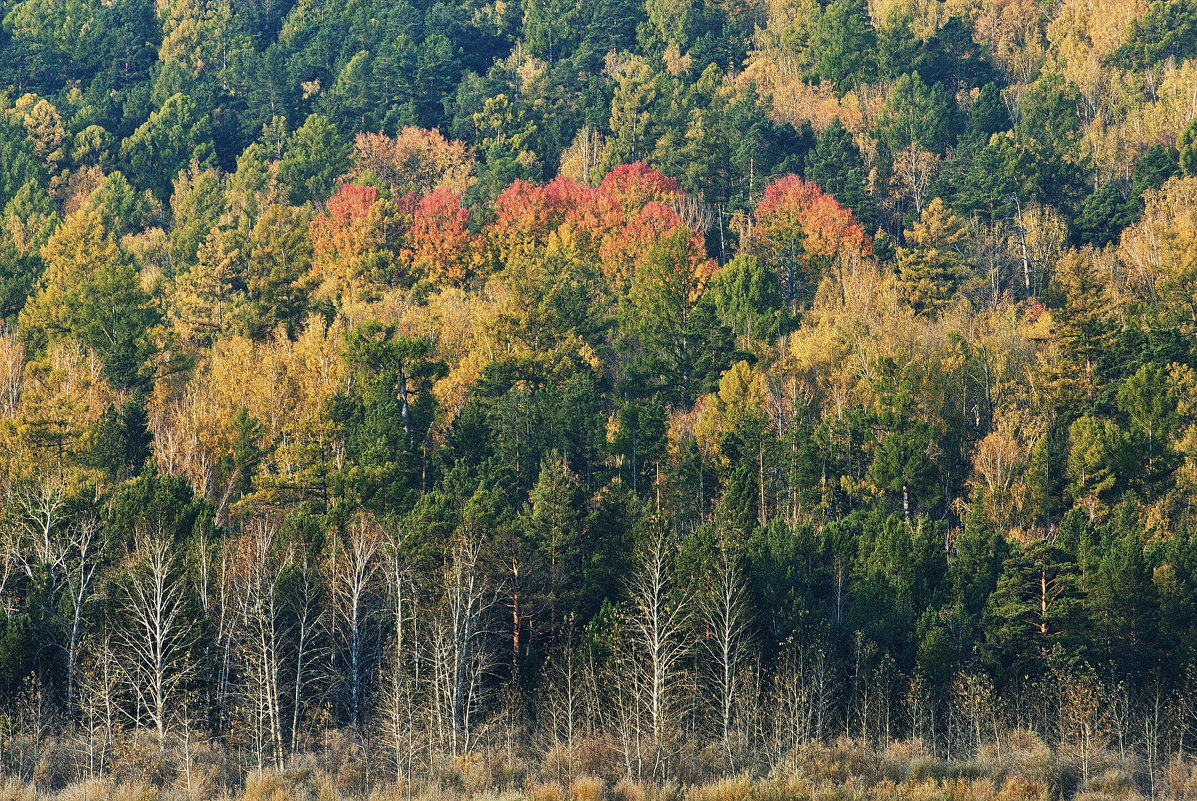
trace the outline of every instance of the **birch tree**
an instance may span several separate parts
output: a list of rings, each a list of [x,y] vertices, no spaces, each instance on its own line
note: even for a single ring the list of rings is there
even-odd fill
[[[120,606],[122,622],[117,635],[118,654],[123,663],[122,669],[135,701],[133,719],[154,729],[160,748],[165,748],[168,734],[178,709],[181,694],[193,675],[194,667],[191,651],[196,638],[196,621],[188,596],[188,589],[177,554],[177,544],[160,529],[138,531],[125,575],[120,585]]]

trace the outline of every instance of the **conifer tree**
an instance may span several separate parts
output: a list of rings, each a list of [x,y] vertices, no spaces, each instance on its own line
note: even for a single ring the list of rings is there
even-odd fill
[[[966,274],[966,261],[961,249],[966,238],[964,222],[947,207],[939,197],[929,203],[912,229],[905,232],[908,246],[899,248],[897,258],[899,278],[906,300],[917,312],[933,314],[951,301]]]

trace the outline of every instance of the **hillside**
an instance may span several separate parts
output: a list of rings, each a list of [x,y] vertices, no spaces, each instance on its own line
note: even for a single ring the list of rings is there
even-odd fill
[[[1197,798],[1197,0],[455,0],[0,0],[0,798],[463,798],[541,801],[764,801],[794,798]]]

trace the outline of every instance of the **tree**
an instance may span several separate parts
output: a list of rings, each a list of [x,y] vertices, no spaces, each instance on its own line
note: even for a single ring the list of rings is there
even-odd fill
[[[283,764],[284,750],[283,719],[284,688],[283,662],[285,654],[285,625],[280,607],[282,599],[280,589],[283,567],[280,563],[274,529],[267,521],[255,521],[248,532],[233,546],[231,576],[237,659],[240,670],[245,717],[260,771],[270,764],[277,768]]]
[[[278,178],[288,191],[291,202],[297,205],[322,202],[330,195],[337,178],[344,173],[349,164],[350,144],[344,141],[334,126],[322,115],[310,114],[302,125],[288,136],[278,168]]]
[[[165,100],[156,111],[121,144],[121,153],[135,182],[152,190],[158,199],[166,199],[170,194],[173,182],[178,172],[194,160],[202,164],[214,158],[208,117],[200,112],[194,100],[185,94],[174,94]]]
[[[1191,177],[1197,176],[1197,118],[1184,129],[1179,137],[1176,146],[1178,152],[1179,166],[1183,175]]]
[[[699,300],[714,267],[693,233],[683,226],[679,226],[649,249],[637,263],[625,307],[626,332],[635,336],[634,346],[644,373],[654,383],[681,398],[690,396],[704,367],[704,346],[719,346],[719,341],[710,341],[699,332],[706,321]]]
[[[739,254],[717,271],[709,283],[710,298],[722,322],[737,335],[749,341],[771,341],[782,329],[782,300],[780,283],[777,275],[762,265],[759,259],[749,254]]]
[[[868,479],[891,498],[900,508],[906,521],[911,521],[914,511],[930,512],[941,500],[942,494],[939,484],[939,468],[932,457],[932,445],[935,440],[934,433],[928,424],[915,421],[904,421],[877,442],[874,458],[868,472]]]
[[[1112,54],[1111,60],[1122,63],[1131,69],[1144,70],[1170,56],[1180,61],[1192,56],[1194,52],[1194,40],[1197,36],[1197,12],[1189,0],[1160,0],[1151,4],[1143,15],[1132,20],[1125,44]]]
[[[963,221],[949,210],[940,198],[935,198],[926,207],[912,229],[905,232],[909,247],[898,248],[898,267],[899,281],[907,300],[917,312],[932,314],[949,303],[967,273],[965,258],[961,250],[967,237]]]
[[[249,237],[251,245],[242,278],[245,290],[244,301],[234,313],[248,337],[263,338],[281,323],[289,333],[294,334],[306,313],[311,284],[306,278],[311,258],[311,242],[308,236],[307,214],[303,210],[273,203],[264,209]]]
[[[341,709],[344,720],[353,725],[362,724],[367,706],[367,687],[377,656],[382,593],[382,533],[378,524],[361,514],[349,523],[344,534],[331,540],[326,582],[330,589],[335,646],[333,656],[338,669],[343,696]]]
[[[707,582],[708,591],[701,599],[702,618],[713,635],[704,642],[710,657],[714,706],[717,718],[717,731],[730,767],[735,765],[745,743],[737,741],[744,712],[742,705],[749,696],[745,686],[752,647],[747,589],[739,551],[740,543],[723,538],[718,544]]]
[[[444,33],[434,30],[425,37],[418,50],[414,80],[414,86],[420,123],[426,128],[436,128],[446,123],[444,106],[440,99],[446,96],[460,74],[460,50]]]
[[[663,780],[668,776],[686,702],[682,689],[685,661],[690,648],[685,635],[692,610],[689,594],[674,584],[673,549],[661,521],[649,520],[647,538],[639,566],[629,579],[629,635],[626,680],[633,695],[631,703],[635,704],[632,750],[626,758],[635,775]]]
[[[542,464],[537,482],[529,496],[529,504],[523,520],[524,535],[541,573],[539,603],[548,614],[547,626],[537,628],[546,629],[550,637],[559,632],[565,620],[576,611],[580,598],[581,573],[586,549],[582,499],[578,479],[559,454],[551,454]]]
[[[1011,129],[1010,115],[997,84],[991,82],[984,85],[968,110],[970,131],[987,139],[994,134]]]
[[[486,647],[489,634],[487,619],[494,602],[493,592],[479,568],[480,550],[478,542],[463,537],[450,544],[439,575],[437,607],[431,622],[431,667],[434,672],[436,715],[441,731],[441,746],[448,755],[461,755],[471,748],[476,733],[478,712],[485,687],[483,681],[491,657]]]
[[[1103,247],[1117,240],[1123,229],[1137,217],[1138,211],[1135,199],[1128,200],[1114,184],[1106,184],[1095,192],[1086,197],[1074,222],[1074,238],[1083,244],[1087,244],[1097,248]]]
[[[117,236],[139,232],[151,222],[161,208],[148,189],[140,192],[131,185],[123,174],[118,171],[105,176],[96,188],[89,192],[80,207],[93,210],[99,214],[105,229]]]
[[[876,136],[891,154],[896,154],[912,145],[917,145],[920,149],[936,153],[941,152],[951,141],[953,102],[940,84],[929,88],[916,72],[898,77],[883,107],[876,126]]]
[[[1143,218],[1124,232],[1120,244],[1119,255],[1130,267],[1149,298],[1186,331],[1197,331],[1197,308],[1194,304],[1197,268],[1197,203],[1193,200],[1197,177],[1171,178],[1160,190],[1144,193],[1145,207]]]
[[[832,0],[820,12],[810,28],[804,54],[809,65],[808,74],[810,78],[831,82],[841,94],[871,78],[877,46],[876,35],[869,22],[870,14],[863,0]]]
[[[345,335],[345,357],[352,378],[346,391],[334,398],[331,417],[341,427],[346,462],[339,472],[338,485],[351,500],[382,513],[408,509],[427,469],[425,437],[434,420],[435,404],[431,390],[433,380],[444,375],[444,365],[432,357],[430,344],[419,338],[398,336],[395,327],[368,320]]]
[[[197,265],[199,248],[218,223],[225,210],[225,201],[221,176],[216,170],[200,168],[199,163],[193,162],[190,167],[182,171],[175,180],[171,200],[172,222],[169,247],[171,271],[175,274],[181,273]]]
[[[781,277],[783,298],[790,312],[796,312],[802,302],[812,297],[820,279],[835,267],[842,266],[869,255],[871,248],[863,229],[849,210],[815,185],[790,174],[770,184],[755,211],[755,221],[749,241],[751,251]]]
[[[1069,493],[1073,499],[1087,508],[1090,519],[1094,520],[1108,508],[1107,504],[1129,475],[1127,464],[1129,442],[1126,433],[1115,421],[1086,415],[1076,419],[1069,427],[1069,447],[1067,461],[1067,473],[1069,480]]]
[[[1122,383],[1117,392],[1116,401],[1119,411],[1127,417],[1128,444],[1133,443],[1132,457],[1136,463],[1133,467],[1127,465],[1131,472],[1127,477],[1137,479],[1146,500],[1159,496],[1161,483],[1166,481],[1180,464],[1180,457],[1174,449],[1180,422],[1177,412],[1179,400],[1173,392],[1168,374],[1163,367],[1149,363],[1142,366]]]
[[[394,139],[381,134],[361,133],[355,137],[353,160],[348,176],[354,183],[369,185],[378,180],[394,197],[413,192],[424,196],[439,188],[444,188],[461,195],[473,184],[474,159],[463,142],[447,139],[437,130],[426,130],[409,126],[403,128]]]
[[[1153,624],[1158,618],[1158,589],[1151,577],[1152,570],[1146,556],[1141,536],[1136,532],[1123,532],[1110,544],[1087,582],[1087,606],[1094,613],[1096,634],[1105,641],[1106,658],[1115,660],[1126,674],[1135,677],[1150,669],[1159,657],[1157,627]]]
[[[421,199],[416,206],[406,245],[401,254],[415,276],[444,285],[460,284],[467,278],[470,265],[470,239],[467,227],[468,213],[461,205],[461,197],[447,189],[439,188]]]
[[[807,155],[804,165],[804,177],[831,195],[839,202],[853,211],[857,218],[865,222],[872,220],[872,202],[867,189],[867,175],[863,159],[851,135],[837,116],[818,136],[813,151]]]
[[[54,204],[40,185],[31,181],[17,188],[3,210],[3,224],[0,228],[0,313],[6,318],[15,317],[25,303],[31,288],[44,269],[39,253],[59,225],[59,219]]]
[[[1065,660],[1074,657],[1077,644],[1084,641],[1085,630],[1082,615],[1082,595],[1076,563],[1064,549],[1048,538],[1038,538],[1014,550],[1003,567],[1001,578],[986,610],[986,633],[991,655],[1005,675],[1013,679],[1031,672],[1042,673],[1054,658]]]
[[[44,98],[34,103],[28,110],[23,121],[35,154],[52,169],[65,158],[62,146],[67,136],[61,115],[56,107]]]
[[[393,264],[398,249],[397,210],[394,205],[381,199],[377,189],[344,183],[335,195],[329,199],[326,212],[313,218],[310,229],[313,249],[312,270],[322,281],[317,294],[339,301],[368,294],[367,287],[395,283]]]
[[[92,450],[89,460],[93,466],[103,471],[110,482],[118,483],[139,474],[151,453],[152,435],[149,428],[144,397],[134,396],[119,405],[110,402],[99,420],[93,438]]]
[[[73,338],[96,351],[103,360],[107,375],[119,387],[141,387],[148,378],[147,360],[154,349],[148,333],[158,317],[127,254],[103,225],[98,212],[83,209],[68,217],[42,250],[46,271],[39,282],[35,293],[21,313],[20,320],[23,335],[37,350],[64,339]]]
[[[617,74],[609,124],[613,136],[608,139],[605,160],[609,166],[640,161],[647,156],[655,139],[652,128],[652,110],[658,95],[657,80],[647,62],[636,57],[621,66]]]
[[[531,179],[539,176],[540,161],[532,146],[536,131],[536,124],[530,117],[524,104],[503,93],[484,99],[481,110],[471,115],[473,127],[477,133],[478,149],[484,156],[479,173],[479,183],[476,190],[488,197],[494,197],[506,185],[517,179]]]
[[[147,722],[154,730],[160,749],[166,749],[167,735],[178,721],[183,694],[192,678],[195,665],[192,650],[197,634],[196,618],[190,602],[187,584],[177,552],[177,544],[167,531],[138,527],[125,575],[120,584],[121,625],[117,634],[121,647],[119,652],[131,693],[137,700],[136,709],[132,711],[135,720]]]

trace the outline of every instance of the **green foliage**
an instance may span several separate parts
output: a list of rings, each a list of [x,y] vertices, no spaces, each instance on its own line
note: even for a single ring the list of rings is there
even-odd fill
[[[1169,57],[1181,60],[1192,56],[1197,50],[1197,5],[1190,0],[1153,0],[1144,16],[1133,20],[1125,42],[1112,56],[1112,60],[1120,62],[1130,69],[1142,70]]]
[[[158,109],[121,144],[121,155],[135,181],[149,188],[161,199],[168,197],[175,177],[192,159],[204,163],[214,157],[208,120],[191,97],[184,94],[175,94],[167,98]]]
[[[919,221],[907,235],[910,247],[898,248],[898,261],[899,281],[910,304],[917,312],[932,312],[948,304],[967,273],[966,262],[961,250],[966,237],[963,220],[956,216],[937,197],[924,209]]]
[[[854,212],[858,218],[867,223],[872,220],[872,201],[867,190],[867,174],[863,159],[850,134],[837,117],[818,137],[814,148],[807,156],[804,167],[804,175],[806,179],[814,182]]]
[[[1068,662],[1077,658],[1087,638],[1083,601],[1084,596],[1076,561],[1062,548],[1048,539],[1038,539],[1026,545],[1016,547],[1004,564],[1001,578],[986,610],[986,622],[988,657],[1004,667],[1004,677],[1013,680],[1025,675],[1043,674],[1050,664]]]
[[[306,231],[306,215],[303,210],[274,203],[263,210],[250,235],[251,247],[244,281],[245,303],[236,312],[245,333],[252,337],[264,337],[281,323],[289,333],[294,333],[306,312],[310,285],[304,280],[311,255],[311,243]]]
[[[318,114],[309,115],[303,124],[288,136],[278,168],[279,179],[290,188],[290,200],[297,205],[323,201],[332,193],[335,181],[347,168],[350,148],[327,118]]]
[[[410,337],[397,336],[393,327],[369,321],[351,330],[346,336],[346,361],[356,376],[351,389],[334,399],[331,418],[342,430],[347,450],[346,465],[338,471],[334,483],[349,502],[382,514],[398,514],[409,510],[421,486],[421,477],[426,471],[426,438],[437,408],[430,392],[431,382],[443,374],[444,365],[432,359],[429,343]]]
[[[699,302],[703,282],[700,273],[705,256],[696,252],[692,234],[685,228],[668,235],[647,252],[637,266],[623,314],[628,347],[636,364],[635,370],[650,387],[662,389],[676,399],[691,398],[722,370],[728,339],[722,334],[709,302]]]
[[[149,429],[145,399],[135,395],[120,406],[109,404],[98,421],[92,444],[92,451],[88,460],[93,466],[103,471],[109,481],[118,483],[138,475],[151,453],[152,436]]]
[[[918,73],[908,73],[897,79],[883,108],[875,129],[876,137],[894,154],[912,145],[931,152],[940,152],[952,141],[953,118],[955,111],[952,98],[939,83],[929,88]]]
[[[709,296],[722,323],[735,334],[751,340],[772,341],[781,329],[783,305],[779,279],[773,272],[764,267],[756,257],[748,254],[740,254],[722,267],[711,280],[708,290]]]
[[[983,87],[977,97],[969,108],[969,124],[970,130],[985,137],[1010,129],[1011,125],[1009,113],[998,86],[994,83],[990,82]]]
[[[1139,210],[1134,199],[1124,198],[1121,192],[1112,184],[1107,184],[1086,198],[1074,221],[1074,236],[1079,243],[1102,247],[1117,240],[1122,230],[1137,219]]]
[[[1180,170],[1184,175],[1190,176],[1197,175],[1197,120],[1193,120],[1183,131],[1177,141],[1178,158]]]
[[[818,14],[809,30],[805,56],[809,63],[808,74],[811,79],[831,82],[841,93],[857,83],[869,80],[872,76],[874,55],[877,47],[876,35],[869,21],[870,17],[864,0],[832,0]]]

